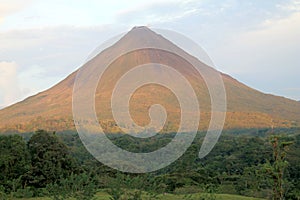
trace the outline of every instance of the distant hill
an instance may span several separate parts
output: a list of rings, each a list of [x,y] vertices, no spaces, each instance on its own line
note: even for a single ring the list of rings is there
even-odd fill
[[[285,98],[262,93],[243,84],[226,74],[222,74],[227,94],[228,111],[225,125],[225,129],[240,128],[288,127],[300,126],[300,106],[299,102]],[[0,110],[0,132],[26,132],[38,129],[54,130],[58,131],[75,129],[72,117],[72,94],[73,86],[76,75],[76,71],[55,86],[47,90],[30,97],[21,102]],[[205,129],[209,123],[210,117],[210,100],[208,90],[203,79],[195,75],[196,72],[185,62],[165,52],[155,49],[139,50],[120,58],[113,63],[99,83],[97,90],[95,99],[97,112],[99,121],[107,132],[119,132],[120,130],[115,124],[110,108],[110,99],[113,87],[116,83],[113,80],[121,75],[133,66],[149,62],[157,62],[164,63],[175,68],[190,80],[200,102],[201,116],[201,120],[199,129]],[[149,123],[148,108],[155,103],[160,103],[165,107],[168,113],[167,125],[164,128],[164,132],[168,132],[176,130],[180,119],[180,113],[178,101],[174,95],[168,90],[160,86],[154,85],[149,85],[138,89],[132,98],[131,102],[132,108],[131,113],[133,118],[138,124],[143,125]],[[97,55],[90,61],[96,63],[101,63],[101,56],[109,55],[116,48],[126,48],[127,44],[146,42],[160,43],[175,48],[179,48],[169,41],[160,35],[145,27],[131,29],[127,34],[111,47],[105,50],[104,55]],[[204,68],[209,66],[202,64]]]

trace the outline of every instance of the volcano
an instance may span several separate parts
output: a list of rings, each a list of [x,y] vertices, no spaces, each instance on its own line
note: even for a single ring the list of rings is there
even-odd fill
[[[299,127],[300,123],[300,102],[260,92],[245,85],[228,75],[220,72],[225,86],[227,99],[227,108],[226,119],[224,129],[250,128],[289,127]],[[111,109],[110,101],[113,89],[118,79],[127,71],[138,65],[151,62],[153,63],[158,62],[166,65],[171,66],[182,74],[189,80],[195,92],[200,103],[201,117],[199,126],[199,130],[206,130],[211,118],[211,105],[209,93],[205,82],[201,76],[196,76],[196,71],[186,62],[175,57],[171,54],[157,49],[142,49],[120,57],[111,64],[109,68],[105,71],[105,76],[99,81],[95,96],[95,105],[99,122],[105,132],[114,133],[122,132],[115,122]],[[11,106],[0,110],[0,132],[31,132],[39,129],[43,129],[51,131],[58,131],[75,130],[72,114],[72,94],[77,72],[77,70],[53,87],[45,91],[39,93]],[[138,125],[143,126],[147,125],[150,119],[148,112],[152,104],[160,104],[166,109],[167,115],[167,120],[163,128],[162,132],[172,132],[177,130],[180,119],[180,105],[174,94],[168,89],[159,85],[146,85],[137,89],[130,100],[130,113],[133,119]],[[127,48],[129,44],[148,43],[159,43],[178,50],[180,48],[165,38],[146,27],[135,27],[113,45],[105,50],[107,55],[117,49],[123,48]],[[96,64],[101,64],[101,54],[95,56],[89,61]],[[203,68],[210,67],[202,63]],[[165,78],[171,78],[165,73]],[[190,55],[189,55],[193,59],[197,59]]]

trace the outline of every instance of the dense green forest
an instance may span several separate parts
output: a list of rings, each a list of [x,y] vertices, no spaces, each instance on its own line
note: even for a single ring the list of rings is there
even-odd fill
[[[193,143],[184,155],[170,166],[155,172],[144,174],[136,174],[122,173],[101,164],[90,155],[82,144],[77,134],[73,132],[51,133],[41,130],[34,133],[5,135],[0,135],[0,199],[7,199],[37,197],[48,197],[52,199],[93,199],[94,195],[100,191],[109,195],[111,199],[160,199],[162,194],[179,195],[185,199],[195,199],[194,193],[204,194],[196,199],[217,199],[218,194],[231,194],[268,199],[300,199],[300,129],[278,129],[274,130],[264,129],[230,130],[224,132],[219,141],[211,153],[202,160],[197,157],[205,133],[199,133]],[[153,137],[145,139],[139,139],[126,135],[108,134],[109,138],[117,145],[133,152],[149,152],[164,146],[170,142],[175,134],[159,134]]]

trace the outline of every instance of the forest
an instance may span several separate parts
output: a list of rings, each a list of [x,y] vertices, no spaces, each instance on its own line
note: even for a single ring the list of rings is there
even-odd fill
[[[205,133],[199,132],[193,143],[181,158],[167,167],[155,172],[143,174],[137,174],[123,173],[103,165],[90,155],[83,145],[77,133],[73,131],[57,132],[50,132],[39,130],[33,133],[19,134],[0,134],[0,199],[25,199],[29,198],[66,199],[100,199],[101,194],[112,200],[155,199],[175,199],[176,195],[182,199],[226,199],[224,195],[238,195],[246,197],[253,197],[263,199],[300,199],[300,128],[290,128],[288,129],[252,129],[230,130],[224,131],[217,144],[209,155],[202,159],[198,159],[198,153],[204,138]],[[127,135],[115,134],[107,134],[114,144],[133,152],[149,152],[162,147],[169,143],[175,135],[175,133],[161,134],[145,139],[138,139]],[[219,198],[221,194],[224,198]]]

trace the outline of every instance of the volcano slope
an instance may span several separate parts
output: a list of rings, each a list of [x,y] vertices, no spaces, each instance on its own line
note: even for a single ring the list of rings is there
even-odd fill
[[[199,130],[205,130],[208,126],[211,116],[211,105],[210,96],[204,80],[192,66],[187,62],[168,52],[157,49],[142,49],[130,53],[125,56],[121,56],[112,63],[106,71],[99,82],[95,95],[95,103],[98,119],[105,132],[116,133],[122,132],[115,122],[112,114],[110,101],[113,89],[118,79],[126,72],[136,66],[148,63],[161,63],[172,67],[189,80],[197,96],[200,105],[201,115]],[[300,123],[300,102],[295,101],[282,97],[262,93],[243,84],[226,74],[220,73],[225,86],[227,99],[227,111],[224,129],[248,128],[289,127],[299,127]],[[75,130],[72,114],[72,93],[77,71],[75,71],[55,86],[45,91],[39,93],[11,106],[0,110],[0,132],[30,132],[39,129],[43,129],[51,131],[56,131]],[[153,84],[143,86],[137,89],[130,100],[130,112],[133,119],[138,125],[144,126],[150,122],[148,111],[151,105],[156,104],[160,104],[167,110],[167,120],[162,132],[172,132],[177,130],[180,122],[180,107],[175,95],[168,88],[158,85]],[[89,62],[93,62],[95,66],[102,63],[103,56],[108,55],[119,48],[126,48],[132,44],[137,44],[146,42],[155,44],[156,43],[187,53],[162,36],[145,27],[135,27],[112,46],[106,49],[101,53],[92,58]],[[209,67],[190,55],[188,56],[200,63],[204,69]],[[173,78],[167,73],[161,75],[167,79]],[[154,73],[162,73],[158,71]]]

